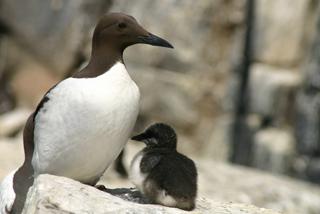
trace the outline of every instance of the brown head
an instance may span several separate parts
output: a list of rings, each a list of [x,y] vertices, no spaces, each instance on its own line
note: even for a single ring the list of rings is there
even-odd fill
[[[136,44],[149,44],[149,45],[165,47],[170,48],[174,47],[167,41],[151,33],[146,30],[138,23],[134,17],[121,13],[110,13],[103,16],[99,21],[94,31],[92,42],[92,52],[90,61],[88,66],[97,70],[102,70],[106,71],[114,62],[122,60],[123,51],[129,46]]]

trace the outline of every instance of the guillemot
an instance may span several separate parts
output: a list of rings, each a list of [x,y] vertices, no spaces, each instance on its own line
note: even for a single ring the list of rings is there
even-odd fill
[[[24,143],[25,161],[20,168],[6,177],[0,188],[0,212],[21,213],[29,187],[33,184],[34,177],[40,174],[45,173],[68,177],[90,185],[95,185],[101,176],[111,163],[118,155],[127,141],[135,123],[138,114],[140,95],[138,87],[128,74],[123,59],[123,52],[129,46],[140,43],[170,48],[174,48],[170,43],[163,39],[150,33],[140,26],[133,17],[122,13],[111,13],[103,16],[98,22],[93,35],[91,57],[87,66],[72,76],[58,83],[47,92],[32,115],[28,118],[24,131]]]
[[[197,193],[197,171],[194,162],[190,159],[176,150],[177,142],[177,137],[175,131],[168,125],[161,123],[157,123],[147,128],[146,131],[136,136],[132,137],[132,140],[141,141],[145,143],[146,147],[135,155],[131,163],[129,173],[129,177],[132,182],[151,202],[161,204],[166,206],[175,207],[186,210],[192,210],[195,206],[195,200]]]

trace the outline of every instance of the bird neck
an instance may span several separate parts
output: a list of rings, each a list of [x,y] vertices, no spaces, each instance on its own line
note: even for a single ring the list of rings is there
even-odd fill
[[[85,68],[78,72],[73,75],[73,77],[78,78],[85,78],[96,77],[108,71],[115,63],[119,62],[124,63],[123,60],[123,50],[122,50],[111,45],[103,45],[103,46],[96,47],[98,46],[93,46],[91,56],[88,64]]]

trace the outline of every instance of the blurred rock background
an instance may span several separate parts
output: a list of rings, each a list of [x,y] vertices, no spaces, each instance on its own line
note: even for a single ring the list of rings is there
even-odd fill
[[[242,137],[234,133],[238,110],[237,102],[240,93],[242,77],[241,69],[247,57],[244,53],[246,33],[248,22],[246,18],[248,0],[204,0],[195,2],[191,0],[168,0],[158,1],[138,0],[134,1],[124,0],[31,0],[27,2],[20,0],[0,0],[0,179],[20,164],[23,157],[21,130],[28,116],[48,89],[57,82],[73,73],[83,65],[90,55],[92,30],[100,15],[110,11],[120,11],[131,14],[150,31],[167,39],[175,46],[174,51],[139,45],[129,48],[125,53],[125,60],[130,74],[139,86],[142,94],[141,111],[136,128],[138,132],[153,121],[160,121],[168,123],[175,127],[179,135],[181,151],[199,161],[203,159],[224,162],[230,161],[274,173],[289,176],[313,182],[315,186],[320,183],[320,4],[317,0],[255,0],[251,44],[251,57],[248,62],[248,83],[244,93],[246,107],[242,119]],[[237,154],[244,162],[230,158],[231,154]],[[266,201],[257,205],[269,206]],[[279,205],[278,210],[286,210]],[[236,141],[241,147],[234,146]]]

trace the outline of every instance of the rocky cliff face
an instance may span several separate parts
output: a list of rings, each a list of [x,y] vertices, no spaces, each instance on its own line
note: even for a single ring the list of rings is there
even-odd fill
[[[141,112],[136,129],[140,130],[153,121],[168,122],[176,128],[182,142],[181,150],[196,157],[206,157],[211,159],[226,160],[229,154],[230,131],[233,123],[234,103],[233,96],[237,91],[237,76],[234,71],[239,64],[245,27],[245,0],[203,0],[196,3],[192,0],[178,1],[173,0],[155,1],[140,0],[134,1],[110,1],[96,0],[92,1],[34,0],[25,5],[16,0],[1,0],[0,9],[0,112],[22,107],[34,108],[38,101],[49,88],[64,77],[75,71],[89,57],[91,32],[99,16],[108,11],[123,11],[132,15],[149,30],[162,36],[172,42],[175,47],[173,51],[138,45],[128,49],[125,54],[125,60],[130,73],[139,86],[142,94]],[[318,158],[309,159],[304,156],[297,156],[296,143],[300,151],[307,149],[309,154],[318,149],[318,103],[316,60],[307,69],[305,64],[311,42],[315,36],[315,25],[318,14],[319,2],[310,0],[303,1],[295,0],[256,0],[256,10],[253,47],[254,52],[249,83],[248,113],[246,121],[253,142],[253,152],[251,165],[264,170],[291,175],[294,171],[305,178],[306,172],[310,172],[313,177],[319,178],[317,167]],[[4,139],[14,136],[24,124],[18,121],[7,130],[1,128],[0,135]],[[6,149],[2,151],[16,151],[16,144],[1,144]],[[307,90],[299,91],[302,84],[312,85]],[[296,118],[300,118],[296,130],[293,125]],[[9,169],[6,164],[2,165],[2,173]],[[310,57],[316,59],[318,55],[315,50]],[[20,140],[10,139],[5,141],[15,142]],[[296,110],[295,101],[299,93]]]
[[[91,32],[98,18],[107,11],[111,4],[111,1],[96,0],[92,1],[66,1],[34,0],[25,5],[17,0],[2,0],[0,10],[0,19],[9,29],[10,34],[13,38],[14,42],[23,46],[23,49],[27,50],[31,56],[36,58],[47,67],[56,73],[64,75],[73,65],[77,59],[84,51],[83,47],[90,41],[91,36]]]

